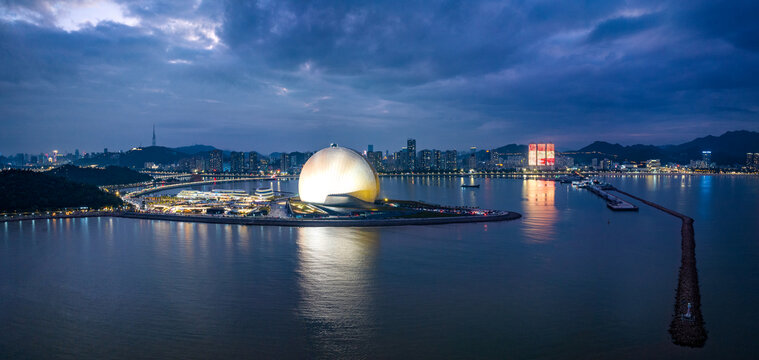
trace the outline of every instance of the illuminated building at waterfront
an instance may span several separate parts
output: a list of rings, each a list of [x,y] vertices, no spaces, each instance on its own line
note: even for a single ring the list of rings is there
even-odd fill
[[[554,144],[550,143],[546,144],[529,144],[528,151],[528,166],[533,167],[531,168],[546,169],[552,168],[555,164],[555,149]]]
[[[408,160],[408,169],[411,170],[415,170],[416,168],[416,155],[417,157],[416,150],[416,140],[411,138],[410,137],[407,141],[407,148],[408,154],[407,152]]]
[[[259,170],[259,160],[258,155],[255,151],[251,151],[248,155],[248,163],[247,170],[251,172],[255,172]]]
[[[244,172],[245,168],[244,153],[242,152],[231,152],[230,159],[230,171],[234,173],[239,173]]]
[[[380,191],[379,179],[376,171],[366,159],[354,150],[334,145],[316,152],[304,165],[300,175],[298,187],[301,201],[311,203],[331,205],[350,205],[358,201],[371,203],[375,201]]]
[[[212,150],[209,155],[209,170],[213,172],[223,172],[223,152],[220,150]]]
[[[711,167],[712,163],[712,151],[708,150],[704,150],[706,151],[702,151],[702,156],[703,168],[707,168]]]

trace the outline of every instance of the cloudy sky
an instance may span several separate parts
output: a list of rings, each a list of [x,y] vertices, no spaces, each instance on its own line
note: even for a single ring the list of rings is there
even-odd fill
[[[418,148],[488,148],[516,142],[553,141],[564,151],[599,139],[623,143],[667,144],[736,129],[759,130],[759,1],[410,1],[238,1],[0,0],[0,153],[117,149],[150,144],[152,124],[156,124],[159,145],[172,146],[207,144],[226,149],[273,151],[314,150],[333,142],[356,148],[399,149],[408,137],[417,138]]]

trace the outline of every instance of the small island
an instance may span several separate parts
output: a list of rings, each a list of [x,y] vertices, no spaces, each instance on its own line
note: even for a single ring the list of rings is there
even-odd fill
[[[216,189],[211,191],[183,190],[174,196],[157,194],[167,188],[161,186],[145,188],[125,194],[111,193],[108,185],[121,184],[146,184],[152,178],[129,169],[110,166],[104,169],[65,166],[46,172],[12,170],[2,172],[0,176],[0,210],[4,213],[0,221],[19,221],[23,220],[68,217],[110,216],[159,220],[256,225],[288,226],[349,227],[419,225],[502,221],[518,219],[521,215],[511,211],[481,209],[474,207],[438,205],[409,200],[380,198],[380,186],[378,174],[372,165],[357,151],[333,145],[312,155],[303,167],[298,182],[298,194],[277,193],[270,187],[258,188],[253,195],[243,190]]]

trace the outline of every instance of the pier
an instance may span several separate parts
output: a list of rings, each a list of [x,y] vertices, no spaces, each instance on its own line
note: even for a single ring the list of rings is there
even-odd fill
[[[611,194],[605,191],[598,186],[594,185],[590,185],[586,187],[586,188],[593,193],[606,200],[608,208],[615,211],[639,211],[638,207]]]
[[[674,312],[669,331],[674,344],[682,346],[698,348],[703,347],[707,339],[707,335],[701,310],[700,294],[695,254],[695,243],[693,223],[693,219],[683,214],[617,189],[615,191],[679,218],[682,222],[681,233],[682,237],[681,246],[681,264],[678,277],[678,284],[675,297]]]

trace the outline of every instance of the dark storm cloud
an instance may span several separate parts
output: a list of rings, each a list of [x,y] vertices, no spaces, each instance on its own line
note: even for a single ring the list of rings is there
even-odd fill
[[[35,151],[52,147],[97,149],[104,146],[123,148],[148,142],[151,123],[158,123],[160,144],[175,146],[202,142],[226,148],[265,151],[314,149],[334,140],[356,148],[372,142],[380,148],[398,149],[406,137],[419,137],[420,147],[484,147],[534,140],[555,140],[564,149],[596,140],[665,143],[741,128],[758,130],[759,27],[752,17],[759,9],[756,2],[566,1],[350,1],[319,2],[287,1],[212,2],[130,1],[122,4],[101,0],[97,13],[83,6],[93,2],[71,1],[67,3],[0,1],[0,109],[4,130],[0,151]]]
[[[755,15],[759,13],[759,1],[703,1],[685,2],[674,16],[679,20],[679,24],[702,36],[718,38],[729,42],[737,47],[753,51],[759,51],[759,26]]]

